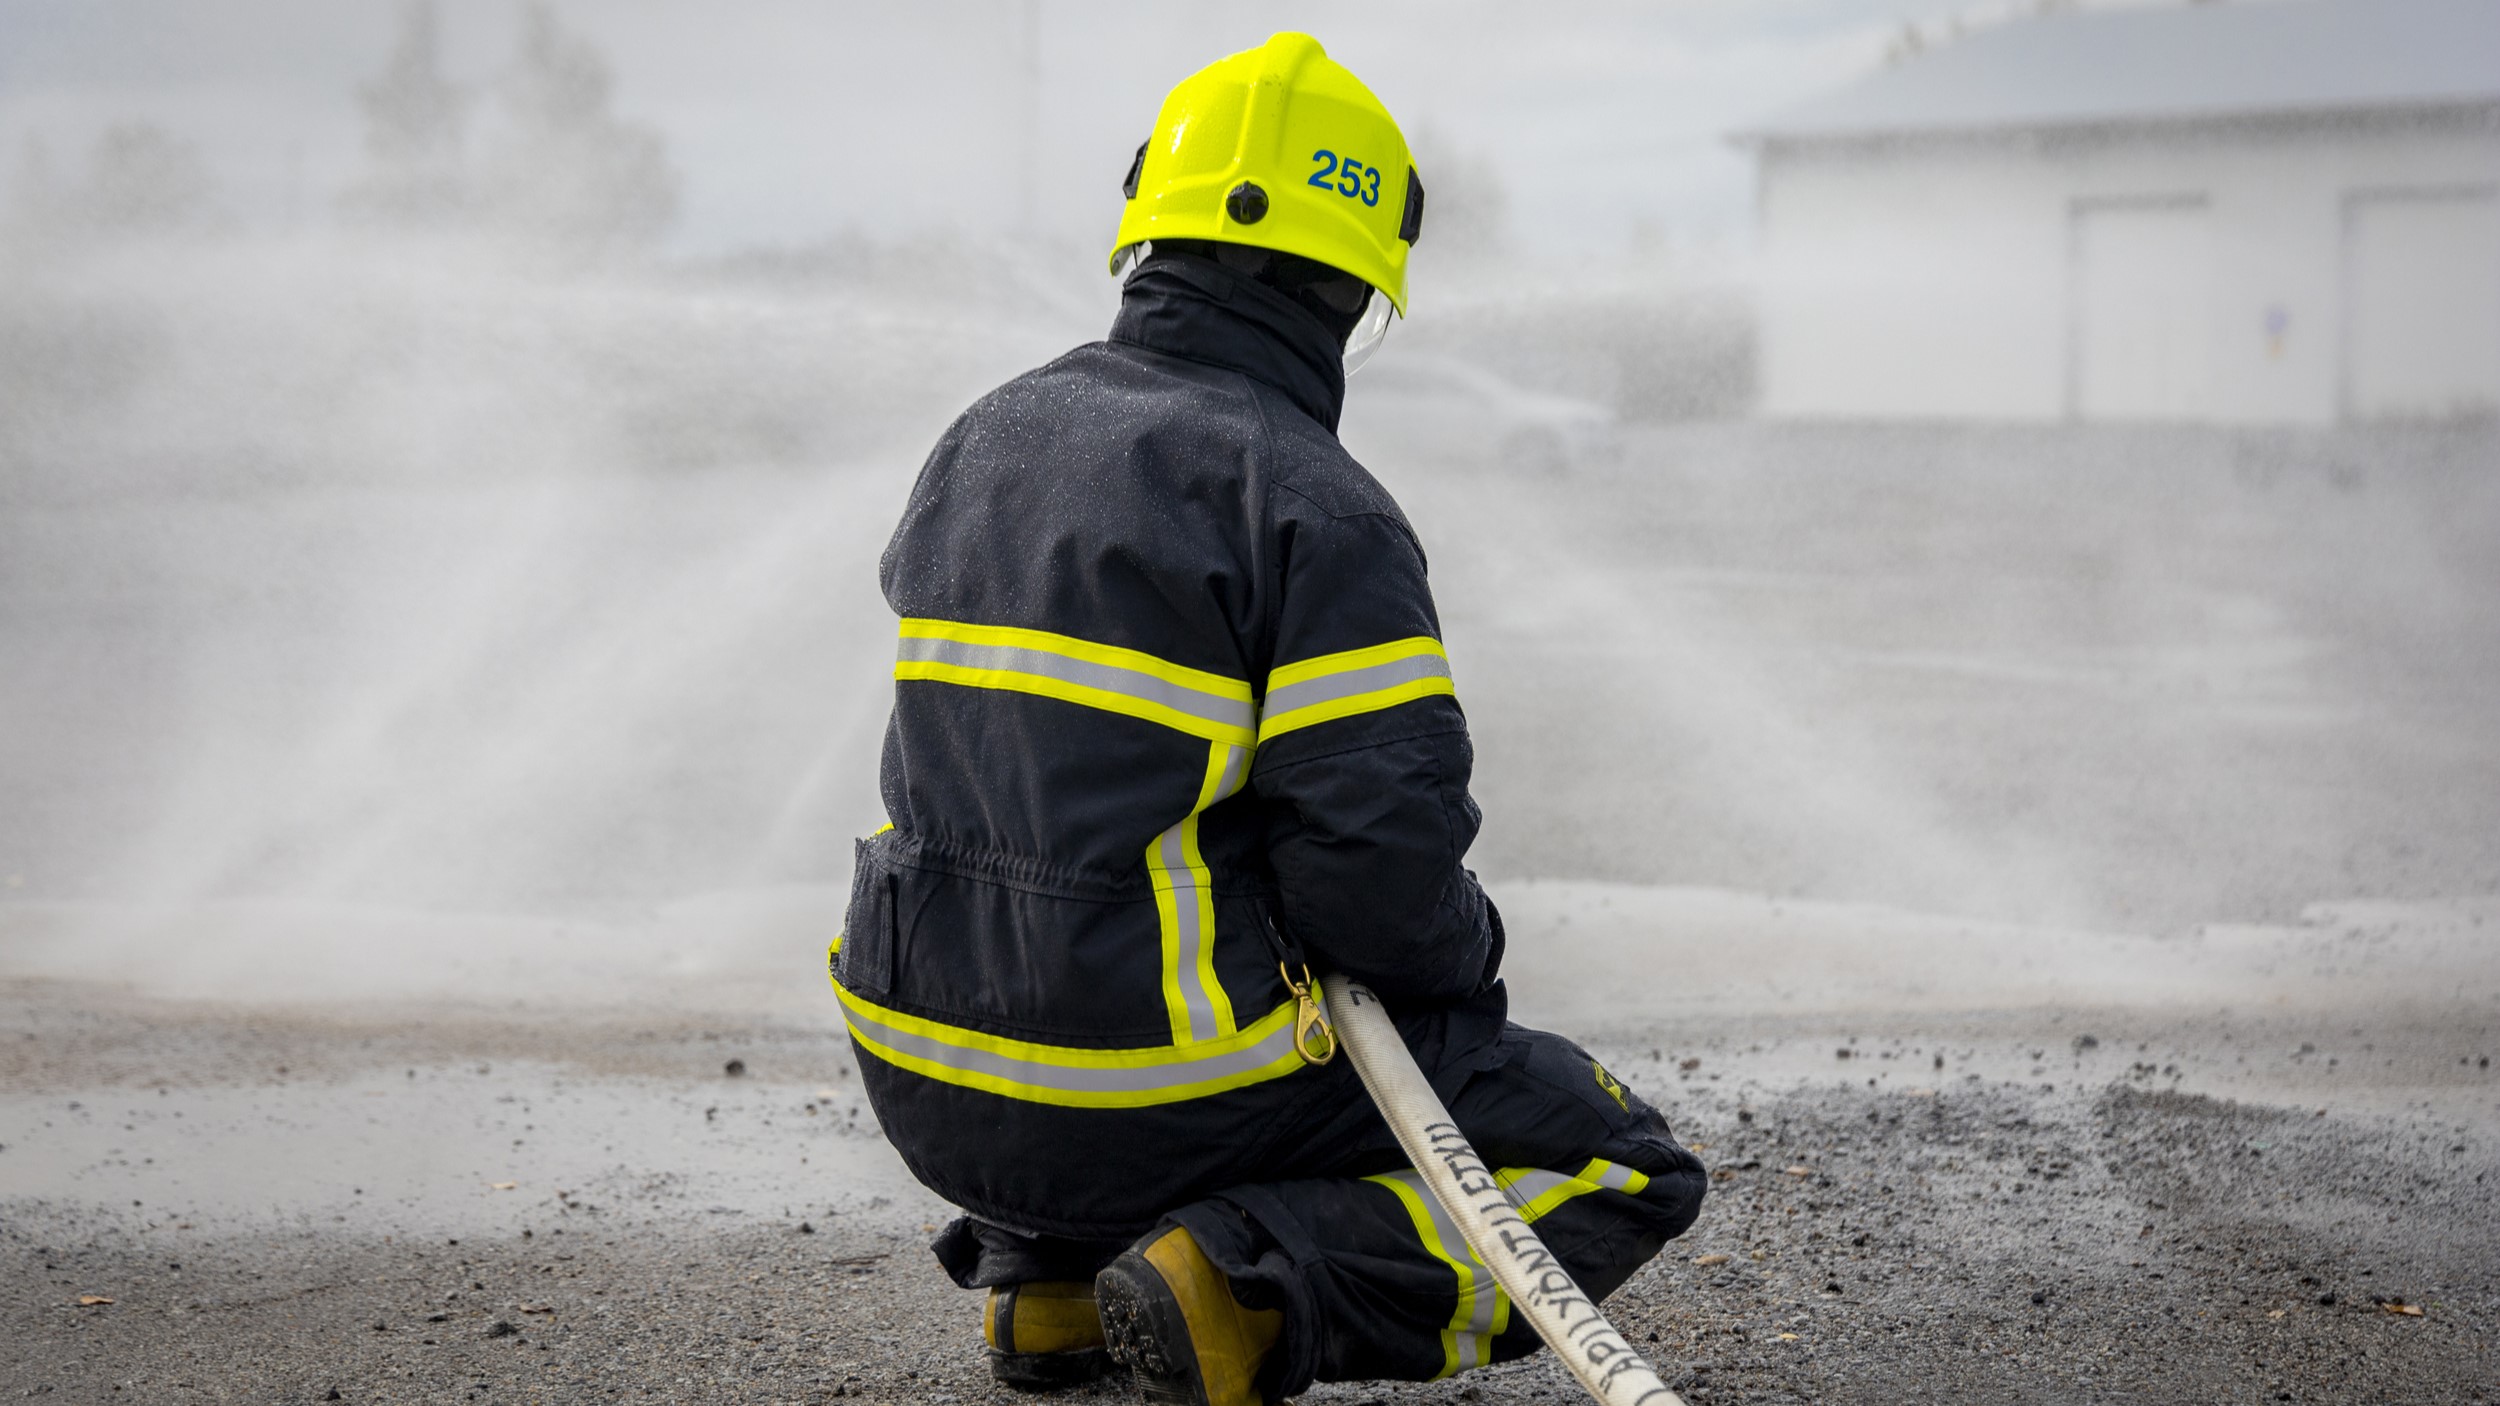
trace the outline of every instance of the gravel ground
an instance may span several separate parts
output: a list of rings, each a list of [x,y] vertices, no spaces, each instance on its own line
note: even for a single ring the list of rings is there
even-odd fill
[[[320,1016],[152,1001],[91,987],[24,982],[0,986],[0,1374],[6,1395],[66,1401],[997,1401],[977,1354],[977,1299],[952,1289],[921,1247],[944,1208],[910,1185],[862,1113],[838,1031],[804,1011],[736,1025],[713,1014],[449,1009]],[[1670,1114],[1716,1170],[1701,1224],[1617,1295],[1611,1311],[1691,1402],[2500,1401],[2500,1223],[2488,1182],[2500,1159],[2500,1019],[2473,1004],[2265,1015],[2044,1009],[1972,1014],[1698,1016],[1612,1026],[1593,1048]],[[1542,1357],[1436,1386],[1328,1385],[1312,1402],[1570,1400],[1575,1388]],[[1081,1398],[1134,1399],[1119,1382]]]

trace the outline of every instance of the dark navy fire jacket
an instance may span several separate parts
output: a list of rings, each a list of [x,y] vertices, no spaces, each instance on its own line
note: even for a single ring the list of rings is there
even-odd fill
[[[1463,1001],[1493,982],[1503,944],[1499,917],[1462,861],[1481,820],[1467,790],[1472,756],[1416,537],[1391,495],[1342,449],[1334,433],[1345,388],[1337,344],[1318,320],[1282,295],[1216,264],[1167,254],[1132,276],[1110,335],[998,388],[959,418],[930,454],[882,564],[882,588],[901,623],[881,786],[890,827],[863,842],[834,976],[870,1096],[885,1132],[925,1184],[975,1213],[1017,1228],[1073,1235],[1131,1234],[1175,1206],[1240,1180],[1296,1100],[1344,1096],[1345,1074],[1311,1069],[1294,1049],[1290,975],[1342,969],[1408,1006]]]

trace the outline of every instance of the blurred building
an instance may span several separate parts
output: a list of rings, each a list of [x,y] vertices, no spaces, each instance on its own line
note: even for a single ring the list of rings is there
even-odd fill
[[[2149,9],[2050,12],[1933,47],[1739,135],[1757,153],[1763,271],[1760,408],[1774,416],[2280,423],[2489,417],[2500,412],[2500,0],[2244,0]]]

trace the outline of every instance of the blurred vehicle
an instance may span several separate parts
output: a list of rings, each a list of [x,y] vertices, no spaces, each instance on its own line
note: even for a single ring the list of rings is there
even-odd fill
[[[1402,354],[1392,346],[1350,382],[1345,418],[1355,439],[1365,444],[1395,440],[1398,453],[1441,462],[1491,461],[1504,468],[1525,474],[1558,475],[1577,467],[1614,462],[1621,450],[1615,412],[1597,403],[1522,387],[1472,363],[1428,354]]]

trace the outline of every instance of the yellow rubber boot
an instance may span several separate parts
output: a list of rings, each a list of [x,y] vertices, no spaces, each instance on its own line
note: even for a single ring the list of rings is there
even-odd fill
[[[983,1328],[993,1378],[1015,1390],[1042,1391],[1082,1384],[1099,1376],[1108,1366],[1103,1329],[1092,1283],[1073,1281],[1041,1281],[992,1288],[984,1309]]]
[[[1111,1358],[1131,1369],[1148,1399],[1169,1406],[1263,1406],[1256,1382],[1261,1367],[1282,1336],[1283,1316],[1279,1311],[1246,1309],[1233,1297],[1230,1284],[1183,1228],[1158,1231],[1122,1254],[1096,1278],[1096,1295]]]

